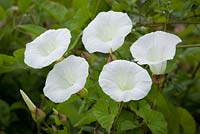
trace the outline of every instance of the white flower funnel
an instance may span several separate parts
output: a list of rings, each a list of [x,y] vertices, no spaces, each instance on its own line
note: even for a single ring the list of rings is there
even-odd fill
[[[53,30],[49,30],[43,33],[30,43],[26,44],[25,57],[24,62],[29,66],[33,68],[41,68],[45,67],[49,65],[60,58],[61,58],[68,48],[70,42],[71,36],[70,31],[66,28],[62,28],[64,29]]]
[[[44,94],[51,100],[56,103],[60,103],[65,101],[70,98],[71,95],[76,93],[82,89],[83,89],[87,79],[89,66],[87,62],[84,58],[78,57],[72,55],[68,57],[61,62],[56,64],[52,70],[48,74],[45,86],[43,90]]]
[[[99,79],[99,83],[103,91],[113,99],[118,102],[127,102],[131,100],[139,100],[145,97],[151,89],[152,81],[147,71],[141,67],[134,63],[129,61],[123,60],[116,60],[109,63],[104,66],[102,71],[100,74]]]
[[[128,15],[125,13],[119,12],[109,11],[107,12],[102,12],[97,15],[93,21],[91,21],[89,25],[84,29],[83,34],[82,41],[86,49],[91,53],[96,52],[109,53],[111,49],[114,51],[118,49],[119,47],[123,45],[125,38],[131,31],[132,27],[132,22]]]
[[[179,37],[173,34],[168,33],[160,31],[155,31],[157,32],[152,32],[141,37],[135,42],[132,45],[130,49],[132,55],[135,59],[140,65],[147,64],[149,65],[152,72],[157,75],[162,74],[165,72],[167,64],[167,60],[173,59],[175,55],[176,47],[176,45],[182,41]]]

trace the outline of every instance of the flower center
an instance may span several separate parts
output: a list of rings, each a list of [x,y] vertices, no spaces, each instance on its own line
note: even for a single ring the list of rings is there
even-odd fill
[[[47,43],[40,45],[39,48],[40,54],[45,57],[52,53],[56,48],[57,47],[53,44],[55,43],[48,42]]]
[[[127,70],[122,72],[121,71],[121,75],[120,73],[119,75],[115,77],[115,82],[117,86],[118,86],[120,90],[124,91],[128,90],[132,90],[133,89],[135,85],[134,80],[134,74],[133,74]]]
[[[128,82],[123,81],[121,83],[120,81],[118,85],[120,89],[120,90],[124,91],[133,89],[134,85],[133,86],[133,82],[130,82],[126,81]]]
[[[62,88],[63,87],[66,89],[74,85],[75,81],[75,77],[74,77],[71,75],[64,75],[63,73],[62,77],[59,73],[60,80],[59,81],[61,86],[62,84]]]
[[[112,41],[114,37],[115,37],[117,32],[117,28],[113,28],[113,26],[109,25],[106,25],[102,26],[98,28],[97,27],[97,31],[96,35],[101,41],[106,42]]]

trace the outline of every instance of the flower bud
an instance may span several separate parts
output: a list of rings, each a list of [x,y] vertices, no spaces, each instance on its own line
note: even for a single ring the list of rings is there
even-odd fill
[[[21,90],[20,91],[20,92],[22,96],[23,99],[31,112],[35,112],[36,111],[36,107],[32,102],[28,96]]]
[[[57,125],[63,124],[63,125],[67,124],[67,117],[63,114],[59,113],[56,109],[53,108],[53,112],[55,116],[55,121]]]
[[[36,123],[40,123],[45,119],[46,115],[41,109],[37,108],[27,95],[21,90],[20,91],[20,92],[22,96],[23,99],[28,107],[28,108],[30,111],[33,119]]]
[[[35,113],[32,113],[32,117],[35,122],[38,123],[39,123],[43,122],[46,116],[46,115],[41,109],[37,108],[36,109]]]

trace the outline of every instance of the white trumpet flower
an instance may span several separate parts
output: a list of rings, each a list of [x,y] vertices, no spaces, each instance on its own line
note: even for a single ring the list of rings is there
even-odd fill
[[[71,55],[59,63],[57,63],[54,67],[49,73],[46,80],[45,86],[43,90],[44,94],[51,100],[56,103],[60,103],[65,101],[70,98],[71,95],[76,93],[83,89],[87,79],[89,66],[86,60],[83,58],[72,55]]]
[[[114,51],[118,49],[119,47],[123,45],[125,38],[131,31],[132,27],[132,22],[128,15],[125,13],[119,12],[109,11],[107,12],[102,12],[97,15],[94,20],[92,20],[88,26],[84,29],[83,34],[82,41],[86,49],[91,53],[96,52],[109,53],[111,49]]]
[[[34,40],[26,45],[25,53],[25,57],[24,62],[29,66],[33,68],[41,68],[45,67],[49,65],[60,58],[61,58],[68,48],[71,38],[71,36],[70,31],[66,28],[61,28],[63,29],[54,30],[52,29],[47,31],[43,33]]]
[[[152,72],[157,75],[162,74],[164,74],[165,71],[167,66],[167,60],[173,59],[175,55],[176,47],[176,45],[182,41],[179,37],[173,34],[168,33],[160,31],[155,31],[157,32],[152,32],[141,37],[136,41],[133,43],[130,49],[132,55],[135,59],[140,65],[147,64],[149,65]]]
[[[102,71],[100,74],[99,79],[99,83],[103,91],[113,99],[118,102],[127,102],[131,100],[139,100],[145,97],[151,89],[152,81],[147,71],[141,67],[134,63],[129,61],[123,60],[116,60],[109,63],[104,66]]]

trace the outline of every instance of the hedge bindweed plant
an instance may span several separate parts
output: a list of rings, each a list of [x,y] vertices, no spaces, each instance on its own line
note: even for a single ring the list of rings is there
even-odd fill
[[[118,102],[127,102],[131,100],[139,100],[145,97],[148,93],[151,87],[152,82],[147,71],[132,62],[120,60],[116,60],[104,66],[99,78],[99,83],[105,93]],[[117,50],[124,42],[125,37],[131,32],[132,26],[131,20],[126,13],[109,11],[99,13],[96,17],[84,30],[82,40],[85,47],[90,53],[97,52],[106,53]],[[70,98],[71,95],[76,93],[84,88],[88,74],[88,63],[83,58],[72,56],[70,56],[56,64],[47,77],[47,78],[44,90],[44,94],[54,102],[63,102]],[[157,31],[145,35],[137,40],[131,47],[131,53],[136,60],[141,65],[146,64],[150,65],[151,72],[156,75],[164,74],[167,64],[167,60],[173,59],[176,49],[176,45],[182,40],[175,35],[161,31]],[[39,68],[47,66],[59,59],[65,52],[68,48],[71,36],[69,30],[65,28],[61,29],[55,30],[49,30],[42,34],[33,41],[26,45],[25,56],[25,63],[29,66],[35,68]]]
[[[104,66],[99,78],[99,83],[102,88],[104,92],[117,102],[127,102],[131,100],[139,100],[145,97],[148,93],[151,87],[152,82],[149,75],[147,71],[140,67],[136,64],[131,62],[121,60],[117,60],[111,62]],[[95,19],[84,29],[83,34],[82,40],[85,47],[90,53],[95,52],[109,53],[111,49],[111,51],[118,49],[122,45],[127,34],[131,32],[132,26],[131,20],[126,13],[117,12],[111,11],[99,13]],[[54,102],[58,103],[63,102],[70,98],[71,95],[76,93],[84,88],[88,74],[88,64],[83,58],[72,56],[70,56],[55,65],[53,69],[48,74],[45,86],[43,90],[45,95]],[[49,30],[38,37],[32,42],[26,45],[25,56],[25,63],[31,67],[35,68],[39,68],[44,67],[59,59],[64,54],[67,49],[70,42],[71,35],[68,29],[59,29],[57,30]],[[142,42],[143,41],[149,42],[152,41],[151,45],[153,46],[153,49],[158,49],[153,45],[158,45],[155,39],[158,37],[153,37],[148,40],[144,38],[141,39],[142,45],[147,45]],[[171,39],[167,36],[163,36],[163,33],[159,32],[158,35],[159,40],[168,40]],[[134,43],[131,49],[134,56],[134,53],[138,54],[143,49],[136,50],[134,51]],[[150,49],[146,52],[146,57],[154,55],[150,53],[151,49]],[[162,52],[156,55],[157,58],[163,57]],[[163,50],[164,45],[161,46],[158,51]],[[172,39],[172,44],[174,49],[176,48]],[[143,55],[139,55],[141,59]],[[173,49],[172,53],[175,54]],[[159,37],[159,33],[161,34]],[[158,62],[162,62],[162,60]]]
[[[87,96],[90,94],[85,87],[86,84],[91,74],[89,72],[89,68],[93,68],[87,62],[88,58],[70,55],[65,58],[62,56],[68,51],[68,47],[70,43],[71,37],[70,30],[65,28],[54,30],[52,29],[45,32],[26,45],[24,62],[29,66],[36,69],[46,67],[54,63],[53,69],[48,73],[43,91],[45,96],[55,103],[67,103],[73,95],[78,95],[86,103],[92,103],[89,107],[88,113],[74,126],[78,126],[81,124],[89,124],[96,121],[109,133],[117,134],[120,133],[119,128],[119,122],[121,122],[133,129],[132,133],[142,133],[137,130],[133,130],[141,127],[144,134],[151,132],[155,134],[167,134],[167,125],[165,122],[165,118],[159,112],[155,111],[156,100],[161,97],[159,94],[163,81],[158,80],[158,83],[152,83],[152,79],[157,76],[164,75],[167,67],[167,60],[173,60],[176,50],[176,45],[182,41],[179,37],[173,34],[162,31],[157,31],[146,34],[134,42],[131,47],[130,51],[135,61],[111,58],[108,62],[104,64],[102,69],[99,75],[98,82],[103,92],[102,96],[98,96],[100,101],[95,102]],[[90,54],[96,52],[105,54],[109,53],[112,58],[114,56],[114,52],[124,44],[126,36],[131,32],[133,24],[129,17],[126,13],[111,11],[106,12],[100,12],[88,25],[83,31],[82,42],[85,48]],[[44,123],[47,128],[53,131],[53,128],[49,127],[45,119],[47,117],[42,114],[37,114],[38,108],[30,100],[23,91],[21,91],[24,101],[29,105],[35,106],[30,108],[33,119],[40,125]],[[61,121],[56,125],[61,124],[67,129],[66,133],[71,133],[72,128],[70,122],[62,124],[62,120],[55,108],[54,113],[56,112],[55,120]],[[157,93],[154,93],[155,97],[153,99],[146,97],[154,85],[158,86]],[[135,124],[130,124],[123,121],[123,116],[130,116],[129,118],[137,118],[134,121]],[[153,76],[152,78],[148,73],[149,69],[140,65],[148,64]],[[154,123],[154,118],[156,118],[160,121]],[[121,112],[127,110],[125,115]],[[133,115],[127,112],[130,111],[134,113]],[[153,103],[152,107],[150,107],[149,103]],[[129,130],[126,126],[124,130]]]

